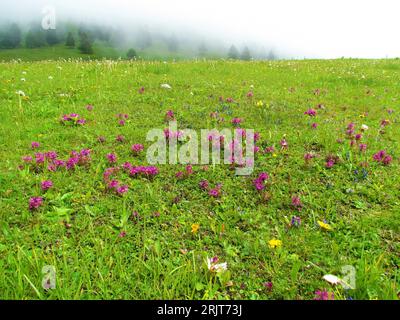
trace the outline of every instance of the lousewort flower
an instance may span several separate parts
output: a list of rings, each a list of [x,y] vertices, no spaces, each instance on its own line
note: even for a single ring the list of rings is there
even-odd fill
[[[125,138],[123,135],[117,135],[116,140],[118,142],[122,142],[120,143],[124,142]]]
[[[116,192],[120,195],[122,195],[126,193],[127,191],[128,193],[128,189],[129,189],[127,185],[125,185],[118,187],[116,190]]]
[[[231,122],[233,125],[239,125],[242,121],[242,119],[236,117],[232,119]]]
[[[108,158],[109,163],[113,163],[117,162],[117,157],[114,153],[110,153],[106,155],[107,160]]]
[[[260,191],[264,189],[265,187],[265,181],[269,179],[269,175],[265,172],[263,172],[259,174],[258,179],[257,177],[254,181],[253,179],[253,185],[255,186],[256,190]]]
[[[165,120],[167,121],[171,121],[175,120],[175,116],[173,111],[172,110],[168,110],[165,115]]]
[[[53,186],[53,182],[50,180],[46,180],[41,182],[41,187],[43,191],[47,191],[49,189]]]
[[[200,180],[199,186],[201,189],[206,190],[208,189],[209,185],[208,181],[206,180],[202,180],[201,182]]]
[[[137,155],[144,150],[144,146],[141,144],[136,144],[132,145],[131,149],[134,154]]]
[[[34,149],[39,148],[40,147],[40,143],[35,141],[34,140],[31,144],[31,148]]]
[[[300,211],[302,208],[303,204],[302,204],[299,196],[293,196],[291,200],[291,205],[296,209]]]
[[[372,156],[375,161],[383,163],[384,165],[388,165],[392,162],[392,158],[391,156],[387,154],[385,150],[382,150]]]
[[[316,110],[311,108],[311,109],[308,110],[303,113],[306,115],[308,115],[312,117],[316,116],[317,113]]]
[[[39,208],[42,204],[43,202],[43,198],[41,197],[31,197],[29,200],[29,209],[32,210]]]
[[[319,290],[315,291],[315,295],[314,300],[334,300],[334,293],[332,292],[328,292],[328,291],[324,289],[323,291]]]
[[[297,216],[293,216],[291,220],[290,226],[291,224],[292,228],[293,226],[295,227],[299,227],[301,224],[301,218]]]

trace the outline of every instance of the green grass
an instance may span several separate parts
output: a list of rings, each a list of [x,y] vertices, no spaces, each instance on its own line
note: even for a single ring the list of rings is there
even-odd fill
[[[313,299],[315,291],[324,289],[335,292],[336,299],[399,299],[400,208],[399,187],[399,124],[400,60],[336,60],[329,61],[225,62],[219,61],[166,63],[158,62],[94,61],[0,63],[1,142],[0,157],[0,294],[0,299]],[[103,171],[110,166],[104,155],[114,151],[118,156],[118,165],[130,160],[133,164],[146,164],[145,154],[133,158],[130,146],[142,142],[147,149],[146,132],[153,128],[165,128],[164,115],[168,109],[174,110],[181,128],[231,128],[230,120],[236,116],[244,119],[242,126],[261,132],[260,147],[275,145],[275,153],[256,155],[255,172],[249,177],[237,177],[227,165],[194,166],[195,174],[179,181],[174,175],[185,166],[159,165],[160,174],[152,180],[134,179],[120,172],[117,178],[130,187],[123,198],[107,191],[103,178]],[[92,149],[92,161],[88,167],[78,167],[75,171],[36,172],[22,165],[21,156],[34,154],[30,147],[31,141],[39,141],[41,145],[37,152],[56,150],[60,159],[67,159],[71,150]],[[321,278],[328,273],[340,276],[344,265],[354,266],[356,273],[356,289],[345,291],[339,286],[333,287]],[[358,131],[363,123],[370,127],[361,140],[368,145],[365,155],[350,146],[345,134],[346,127],[353,120]],[[42,287],[42,267],[49,264],[56,268],[57,288],[45,291]],[[228,265],[228,271],[217,276],[205,268],[205,258],[216,256]],[[77,112],[88,121],[83,127],[63,126],[59,120],[62,114]],[[222,182],[222,198],[213,199],[197,185],[206,178],[212,186]],[[270,174],[265,194],[255,191],[252,181],[262,171]],[[372,160],[372,155],[383,148],[394,157],[392,163],[387,167]],[[28,209],[29,197],[44,196],[44,205],[34,212]],[[339,155],[340,161],[332,169],[325,168],[325,157],[329,154]],[[301,212],[290,207],[292,195],[299,195],[303,204]],[[314,120],[302,113],[319,104],[324,104]],[[50,178],[55,186],[45,193],[40,188],[40,182]],[[307,167],[302,156],[310,150],[318,156]],[[126,125],[120,127],[116,116],[119,112],[130,115]],[[361,162],[368,162],[365,176],[354,175]],[[300,228],[288,226],[293,215],[302,217]],[[267,245],[270,239],[281,239],[282,246],[273,250]],[[324,232],[316,223],[325,220],[334,228]],[[226,122],[218,123],[208,115],[216,110]],[[279,142],[285,136],[288,142],[288,150],[281,150]],[[390,119],[390,124],[380,133],[381,119]],[[234,98],[235,103],[219,102],[219,96]],[[125,135],[125,143],[115,142],[117,134]],[[191,225],[200,224],[198,234],[191,233]],[[172,90],[160,89],[161,83],[170,83]],[[19,100],[17,90],[22,90],[27,96]],[[106,143],[96,142],[99,135],[106,137]],[[272,291],[265,287],[264,282],[273,282]],[[249,89],[255,93],[253,98],[245,97]],[[95,105],[91,112],[84,109],[87,104]],[[310,128],[313,121],[319,124],[317,129]],[[132,215],[133,210],[140,214],[139,220]],[[264,107],[257,106],[257,101],[264,101]],[[145,94],[137,93],[143,85]],[[123,230],[126,237],[118,237]]]
[[[80,58],[85,60],[92,59],[101,59],[105,58],[110,59],[117,59],[120,57],[125,58],[127,53],[100,42],[95,42],[93,46],[94,53],[89,55],[87,54],[83,54],[76,48],[69,48],[62,44],[53,46],[47,46],[39,48],[27,49],[29,48],[5,49],[0,49],[0,61],[8,61],[16,59],[20,59],[24,61],[36,61],[49,60],[72,59]]]

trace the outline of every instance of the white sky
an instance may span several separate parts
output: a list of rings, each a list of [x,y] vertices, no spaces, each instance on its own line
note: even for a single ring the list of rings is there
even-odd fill
[[[73,16],[86,19],[91,18],[109,23],[128,21],[140,21],[154,27],[174,26],[219,36],[239,44],[256,41],[261,44],[266,44],[293,54],[297,57],[336,58],[341,56],[371,58],[400,57],[400,0],[273,0],[247,0],[243,1],[223,0],[88,0],[0,0],[0,19],[16,15],[23,17],[41,13],[41,9],[46,5],[54,5],[58,16]]]

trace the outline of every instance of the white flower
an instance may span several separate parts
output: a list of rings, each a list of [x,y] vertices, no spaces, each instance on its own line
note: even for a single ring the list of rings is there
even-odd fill
[[[331,284],[336,285],[342,283],[342,280],[336,276],[334,275],[328,274],[323,276],[323,279]]]
[[[26,71],[22,71],[22,74],[25,75],[28,73]]]
[[[366,131],[370,128],[366,125],[364,123],[361,127],[361,128],[362,131]]]
[[[161,88],[166,89],[171,89],[171,86],[168,84],[161,84]]]
[[[214,258],[209,259],[207,256],[207,263],[208,269],[212,272],[214,272],[219,273],[227,270],[227,266],[228,267],[226,262],[217,264]]]
[[[51,76],[49,76],[48,79],[51,80],[54,78]]]
[[[23,82],[25,82],[27,80],[24,78],[19,79]]]
[[[18,94],[20,96],[25,96],[25,93],[21,90],[19,90],[15,93]]]

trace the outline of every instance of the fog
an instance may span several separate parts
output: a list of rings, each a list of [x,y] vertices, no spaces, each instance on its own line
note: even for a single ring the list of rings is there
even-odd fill
[[[115,0],[111,1],[99,0],[30,0],[0,0],[0,22],[18,21],[20,23],[43,19],[43,7],[51,6],[55,9],[57,22],[71,19],[75,21],[95,23],[122,28],[128,36],[137,28],[144,27],[154,32],[173,34],[178,37],[215,44],[227,50],[232,43],[241,48],[246,45],[255,50],[273,50],[286,58],[338,58],[342,57],[371,58],[400,57],[400,41],[398,41],[400,0],[366,0],[362,1],[350,0],[248,0],[244,1],[226,0]]]

